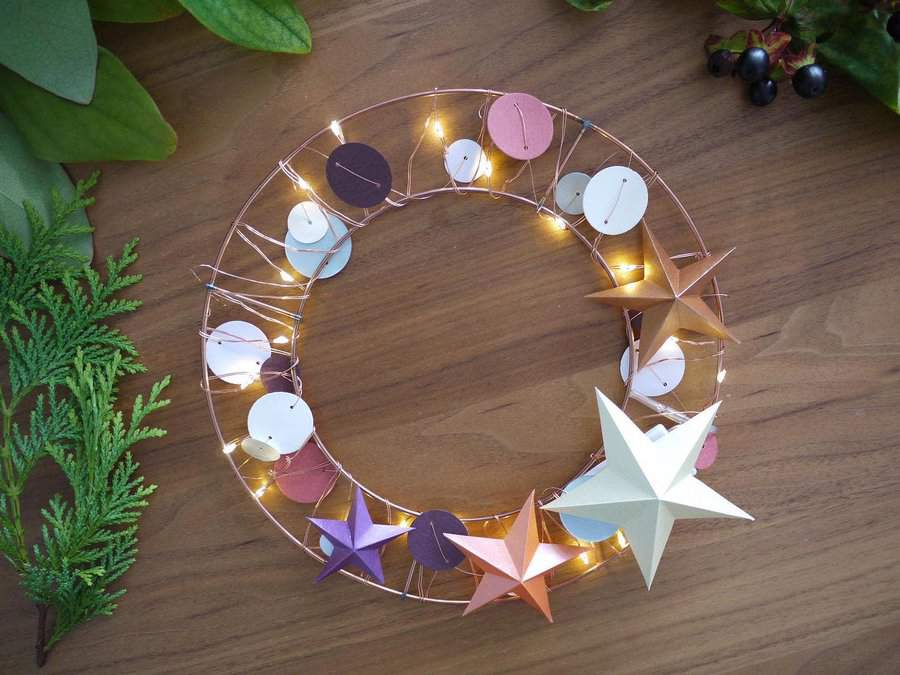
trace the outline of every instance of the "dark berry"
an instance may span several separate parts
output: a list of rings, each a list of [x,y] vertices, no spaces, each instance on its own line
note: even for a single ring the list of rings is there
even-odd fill
[[[723,77],[731,74],[734,67],[734,57],[731,51],[726,49],[721,49],[712,53],[709,57],[707,64],[707,68],[710,74],[716,77]]]
[[[895,12],[890,17],[887,23],[887,30],[896,42],[900,42],[900,12]]]
[[[794,88],[797,94],[804,98],[815,98],[821,95],[825,90],[827,83],[827,73],[819,64],[809,64],[798,69],[792,80]]]
[[[737,62],[737,71],[743,80],[750,82],[756,82],[767,77],[769,73],[770,63],[769,55],[764,49],[757,47],[753,47],[747,49],[742,53]]]
[[[766,106],[773,102],[777,96],[778,88],[777,84],[773,79],[766,78],[750,84],[750,99],[753,104],[757,106]]]

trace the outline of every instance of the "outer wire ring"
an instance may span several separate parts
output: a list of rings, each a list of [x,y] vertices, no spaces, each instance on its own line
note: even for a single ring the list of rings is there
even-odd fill
[[[664,190],[687,224],[702,254],[708,255],[709,251],[688,211],[664,180],[631,148],[592,122],[557,106],[544,102],[547,108],[578,122],[627,153],[631,161],[637,161],[646,171],[655,176],[655,182]],[[323,127],[281,159],[264,179],[259,183],[233,220],[225,236],[210,274],[209,285],[215,285],[226,249],[244,216],[262,191],[281,171],[281,164],[289,162],[319,137],[330,132],[330,127]],[[397,97],[374,104],[340,118],[339,124],[371,111],[397,103],[419,98],[460,94],[500,96],[507,92],[486,89],[457,88],[453,89],[436,89]],[[400,204],[447,192],[480,193],[506,197],[531,205],[540,213],[555,215],[552,210],[522,195],[475,187],[458,185],[454,187],[437,188],[409,195],[400,200]],[[258,499],[242,474],[232,455],[228,453],[227,459],[235,475],[269,520],[293,543],[319,562],[324,563],[325,559],[286,528],[272,512]],[[318,433],[314,432],[313,439],[345,479],[358,486],[371,498],[384,504],[390,508],[414,517],[422,513],[388,500],[357,481],[328,450]],[[340,573],[359,582],[402,597],[444,604],[468,604],[469,600],[460,600],[423,596],[391,588],[341,568]],[[206,342],[201,337],[202,381],[213,426],[222,447],[227,442],[218,423],[206,365]],[[622,408],[627,407],[636,364],[633,329],[626,310],[622,309],[630,355],[630,373],[627,381]],[[589,566],[579,574],[549,587],[549,591],[567,585],[618,557],[620,553]],[[204,301],[201,334],[209,334],[209,319],[213,294],[207,285]],[[479,522],[504,518],[519,513],[518,509],[507,512],[460,519],[464,522]],[[720,320],[724,322],[724,308],[717,278],[712,277],[715,306]],[[724,371],[725,348],[722,339],[717,339],[717,374]],[[614,285],[618,283],[612,270],[600,254],[596,258]],[[373,212],[360,222],[368,222],[394,206],[387,206]],[[579,476],[595,464],[596,453],[572,478]],[[717,376],[714,383],[713,402],[719,399],[721,384]],[[297,362],[297,340],[292,339],[291,362]],[[568,229],[592,249],[590,242],[573,228]],[[293,322],[294,338],[299,330],[300,320],[295,318]],[[350,231],[334,245],[336,249],[354,232]],[[300,301],[300,315],[306,298]],[[297,385],[296,376],[292,371],[295,389]]]

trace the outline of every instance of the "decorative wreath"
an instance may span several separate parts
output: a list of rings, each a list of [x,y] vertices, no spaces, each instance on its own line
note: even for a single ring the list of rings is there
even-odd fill
[[[215,428],[231,468],[265,514],[290,540],[323,565],[317,582],[338,572],[370,586],[424,601],[466,605],[467,613],[496,600],[521,598],[552,621],[547,592],[581,577],[630,548],[649,589],[676,518],[751,517],[700,481],[695,474],[710,467],[719,450],[713,422],[724,377],[724,340],[734,339],[724,323],[723,296],[713,273],[729,252],[710,253],[688,213],[659,175],[631,149],[588,120],[526,94],[476,89],[438,89],[384,101],[333,122],[286,155],[259,185],[233,221],[209,275],[202,324],[203,383]],[[444,510],[416,510],[393,502],[356,480],[326,443],[303,396],[300,355],[304,309],[316,285],[342,272],[351,261],[352,239],[388,213],[441,193],[473,194],[514,200],[531,208],[534,227],[553,227],[581,242],[610,283],[589,297],[622,310],[627,344],[620,366],[626,394],[620,407],[596,389],[604,448],[587,451],[584,467],[562,487],[539,486],[515,511],[463,516]],[[675,390],[685,375],[687,361],[712,360],[709,405],[686,411]],[[418,121],[408,148],[390,160],[364,138],[378,135],[377,118],[405,119]],[[641,225],[643,262],[611,265],[603,254],[608,240]],[[696,246],[673,256],[654,231],[655,224],[687,229]],[[270,509],[264,495],[275,487],[306,516]],[[221,414],[221,397],[238,398],[247,415]],[[261,205],[281,213],[278,222],[256,223],[253,215]],[[258,262],[258,273],[247,277],[245,258],[248,248]],[[644,433],[634,422],[650,418],[675,425],[657,424]],[[634,420],[623,411],[632,399],[642,407]]]

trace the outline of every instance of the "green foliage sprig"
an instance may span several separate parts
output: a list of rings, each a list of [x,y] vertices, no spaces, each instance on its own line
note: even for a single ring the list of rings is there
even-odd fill
[[[30,247],[0,222],[0,247],[6,256],[0,263],[0,343],[5,348],[8,380],[0,389],[2,432],[0,450],[0,551],[21,579],[26,593],[38,610],[36,661],[42,665],[48,651],[69,631],[93,617],[111,614],[124,590],[110,588],[134,562],[137,551],[137,520],[155,486],[146,484],[130,451],[136,443],[164,435],[164,430],[144,425],[145,417],[170,403],[161,396],[169,381],[167,377],[153,385],[147,398],[138,395],[127,418],[116,406],[118,382],[125,375],[144,371],[131,339],[107,324],[108,319],[137,310],[141,302],[118,296],[142,278],[126,272],[136,258],[136,239],[126,244],[120,258],[106,258],[105,276],[85,265],[73,269],[73,263],[85,260],[66,244],[66,238],[91,228],[71,216],[93,201],[85,195],[96,181],[96,175],[75,185],[73,200],[64,200],[54,191],[52,199],[53,222],[48,224],[31,204],[24,205],[31,231]],[[34,467],[44,458],[51,458],[65,474],[72,496],[53,495],[41,512],[44,521],[37,542],[30,546],[23,524],[21,498]]]
[[[117,57],[102,47],[98,47],[92,21],[131,23],[155,22],[170,19],[186,11],[207,28],[226,40],[247,48],[273,52],[304,54],[311,50],[311,30],[291,0],[39,0],[0,0],[0,108],[15,124],[38,158],[55,162],[134,159],[143,160],[162,160],[176,149],[176,136],[151,97]]]

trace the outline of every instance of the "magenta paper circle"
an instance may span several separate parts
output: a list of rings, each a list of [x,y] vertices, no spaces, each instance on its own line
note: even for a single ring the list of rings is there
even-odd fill
[[[487,126],[491,139],[500,150],[514,159],[529,160],[537,158],[548,149],[552,141],[554,130],[552,117],[544,103],[530,94],[520,93],[510,93],[497,98],[490,107],[487,119]]]
[[[287,498],[299,503],[315,503],[328,494],[333,486],[336,479],[337,469],[325,456],[315,442],[310,442],[295,453],[281,457],[274,465],[275,480],[279,489]]]

